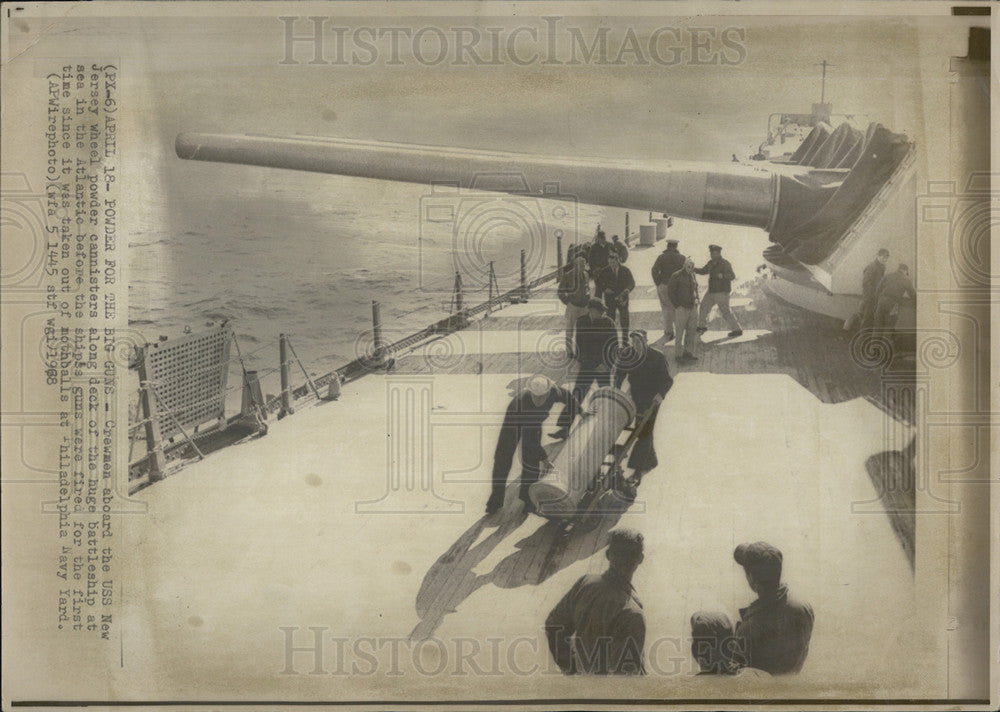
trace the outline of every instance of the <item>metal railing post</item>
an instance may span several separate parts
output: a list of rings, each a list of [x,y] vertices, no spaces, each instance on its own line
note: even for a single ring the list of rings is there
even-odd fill
[[[462,281],[460,272],[456,272],[454,291],[454,298],[455,312],[458,313],[462,312],[464,308],[463,304]]]
[[[281,405],[278,415],[279,419],[295,412],[291,405],[291,391],[289,373],[288,342],[285,333],[280,333],[279,338],[280,379],[281,395],[280,399]]]
[[[373,347],[374,351],[373,356],[374,366],[379,367],[385,363],[385,345],[383,336],[380,304],[378,301],[372,300],[372,307],[373,335]]]
[[[520,252],[520,278],[521,296],[526,299],[528,295],[526,259],[526,252],[523,248]]]

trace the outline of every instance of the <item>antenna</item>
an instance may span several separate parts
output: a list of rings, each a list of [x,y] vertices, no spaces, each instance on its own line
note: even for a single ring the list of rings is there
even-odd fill
[[[825,103],[825,86],[826,70],[828,66],[830,67],[837,66],[829,63],[825,59],[820,63],[814,63],[814,66],[822,66],[821,102],[821,104]]]

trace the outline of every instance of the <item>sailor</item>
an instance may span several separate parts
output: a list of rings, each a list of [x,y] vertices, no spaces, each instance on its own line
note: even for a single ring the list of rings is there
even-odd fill
[[[567,259],[566,261],[567,265],[572,265],[576,256],[581,253],[585,259],[589,259],[590,243],[579,244],[573,243],[567,250]]]
[[[907,264],[900,264],[895,272],[883,277],[877,288],[877,305],[874,317],[874,326],[878,329],[890,329],[894,328],[898,315],[898,310],[904,299],[908,297],[912,299],[916,298],[915,290],[909,276],[909,270]]]
[[[601,270],[595,277],[598,287],[598,292],[603,294],[609,317],[613,322],[618,314],[623,342],[628,333],[629,325],[629,295],[631,290],[635,288],[635,281],[630,269],[620,264],[618,253],[612,250],[608,256],[608,266]]]
[[[707,329],[707,319],[713,306],[718,306],[720,313],[727,322],[730,328],[729,337],[738,337],[743,333],[740,325],[730,309],[730,301],[731,285],[735,277],[732,266],[728,261],[721,256],[722,249],[719,245],[713,244],[709,246],[710,259],[703,267],[695,270],[696,275],[709,275],[708,291],[700,306],[698,332],[703,334]]]
[[[726,613],[699,611],[691,616],[691,652],[699,667],[698,675],[723,675],[734,674],[738,668],[732,661],[732,654],[735,641],[733,625]]]
[[[558,297],[566,307],[565,315],[566,323],[566,351],[571,358],[574,354],[574,337],[577,320],[587,313],[587,306],[590,300],[589,281],[586,256],[578,250],[574,252],[573,261],[566,267],[558,288]]]
[[[878,287],[885,274],[885,268],[890,256],[889,250],[881,247],[878,251],[876,258],[864,268],[862,278],[862,301],[856,318],[860,329],[871,328],[874,324],[874,319],[877,303],[877,293]]]
[[[620,265],[626,263],[629,255],[629,251],[627,246],[625,243],[621,242],[618,235],[613,235],[612,240],[612,250],[617,253]]]
[[[597,273],[608,265],[608,257],[612,250],[611,245],[607,240],[604,231],[599,228],[588,252],[588,260],[591,276],[595,282],[595,296],[600,299],[602,295],[600,290],[600,286],[597,282]]]
[[[614,322],[604,315],[605,305],[599,300],[593,297],[588,304],[588,313],[577,321],[575,337],[575,353],[579,368],[573,388],[573,394],[581,404],[591,385],[596,381],[598,387],[611,385],[611,372],[618,344],[618,333]]]
[[[602,574],[589,574],[580,578],[551,611],[544,624],[550,652],[559,668],[567,674],[645,674],[643,655],[646,628],[642,607],[631,581],[635,571],[643,559],[643,536],[636,530],[622,528],[611,531],[606,554],[610,567]]]
[[[782,552],[764,541],[740,544],[734,551],[734,560],[744,568],[748,585],[759,596],[750,606],[740,609],[740,618],[735,631],[738,649],[742,654],[741,665],[763,670],[773,675],[799,672],[807,656],[815,616],[810,605],[790,598],[786,584],[781,584]]]
[[[637,483],[644,473],[655,468],[658,464],[652,435],[658,410],[665,396],[672,386],[673,382],[666,359],[662,353],[648,345],[647,336],[645,330],[633,330],[630,334],[628,347],[619,351],[616,361],[614,383],[619,389],[627,376],[631,398],[636,407],[637,425],[640,429],[636,434],[636,441],[627,465],[634,470]]]
[[[553,406],[560,402],[564,407],[557,421],[557,435],[565,438],[571,423],[579,409],[578,404],[572,393],[554,383],[545,375],[534,375],[529,379],[525,390],[514,397],[507,409],[495,452],[492,479],[492,491],[486,506],[486,514],[492,514],[503,507],[507,479],[519,441],[521,446],[522,475],[519,496],[528,512],[535,509],[528,496],[528,489],[539,477],[541,463],[547,458],[541,442],[541,426],[548,417]]]
[[[677,362],[682,362],[698,360],[696,354],[698,339],[697,322],[698,288],[693,259],[686,258],[683,268],[674,273],[668,281],[667,294],[675,310],[675,331],[676,335],[675,350]]]
[[[685,258],[678,250],[678,240],[671,238],[666,241],[666,248],[657,258],[652,267],[651,272],[653,283],[656,287],[662,311],[664,326],[664,344],[674,338],[674,327],[675,311],[672,303],[667,296],[667,282],[672,275],[683,267]]]

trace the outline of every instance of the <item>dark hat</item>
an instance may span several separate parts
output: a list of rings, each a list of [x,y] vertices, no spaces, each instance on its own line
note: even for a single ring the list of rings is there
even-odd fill
[[[634,329],[629,332],[629,338],[634,336],[638,336],[644,340],[648,340],[647,333],[644,329]]]
[[[666,244],[669,246],[670,245],[675,245],[675,246],[679,244],[679,240],[674,238],[670,238],[666,240]]]
[[[710,244],[708,248],[711,251],[720,251],[721,253],[722,248],[721,246],[714,244]]]
[[[588,302],[587,309],[597,309],[602,312],[602,313],[606,311],[606,307],[604,303],[598,299],[592,297]]]
[[[758,583],[766,588],[773,588],[778,586],[781,578],[782,560],[782,553],[776,548],[765,542],[760,541],[740,544],[734,551],[734,559],[749,572]]]

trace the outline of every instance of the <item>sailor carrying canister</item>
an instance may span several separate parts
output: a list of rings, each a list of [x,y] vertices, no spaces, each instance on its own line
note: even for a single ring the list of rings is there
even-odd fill
[[[514,397],[507,409],[495,452],[492,479],[492,492],[485,509],[488,515],[502,509],[507,479],[518,443],[521,447],[522,474],[519,495],[527,511],[533,511],[534,507],[528,496],[528,487],[539,479],[540,464],[547,458],[541,442],[541,426],[548,417],[553,406],[562,403],[564,408],[557,421],[559,430],[556,434],[564,439],[579,408],[578,402],[571,392],[559,386],[543,375],[535,375],[528,380],[526,389]]]

